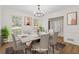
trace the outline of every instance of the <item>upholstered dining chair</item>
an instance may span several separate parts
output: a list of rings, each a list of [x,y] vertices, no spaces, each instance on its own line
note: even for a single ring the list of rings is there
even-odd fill
[[[40,35],[40,42],[38,44],[34,44],[32,50],[33,51],[35,51],[39,53],[47,54],[48,52],[48,43],[49,35],[47,34],[43,34],[45,35]]]
[[[50,45],[53,49],[53,53],[56,54],[63,53],[63,48],[66,46],[64,44],[60,43],[57,42],[58,36],[58,32],[54,32],[54,33],[50,38]]]
[[[20,39],[18,41],[15,35],[13,34],[12,33],[13,44],[14,50],[18,51],[19,50],[23,50],[24,54],[25,52],[26,44],[22,43]]]
[[[53,53],[59,52],[58,53],[60,52],[58,51],[56,51],[56,48],[55,50],[57,42],[58,32],[54,32],[53,35],[49,36],[49,46],[53,48],[52,49]]]

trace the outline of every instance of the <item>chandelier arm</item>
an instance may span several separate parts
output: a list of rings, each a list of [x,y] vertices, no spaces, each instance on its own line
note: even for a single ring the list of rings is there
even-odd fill
[[[40,5],[38,5],[38,10],[40,10]]]

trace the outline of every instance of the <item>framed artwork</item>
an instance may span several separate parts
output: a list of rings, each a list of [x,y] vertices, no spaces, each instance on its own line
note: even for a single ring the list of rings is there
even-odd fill
[[[12,25],[13,27],[18,26],[19,28],[22,24],[22,18],[17,16],[12,16]]]
[[[68,25],[77,25],[77,12],[71,12],[73,13],[68,13],[67,16],[67,21]]]
[[[25,15],[24,20],[24,25],[30,25],[31,27],[32,23],[32,17],[26,17]]]
[[[22,21],[22,17],[20,16],[12,16],[12,32],[17,35],[21,34],[22,32],[21,33]]]

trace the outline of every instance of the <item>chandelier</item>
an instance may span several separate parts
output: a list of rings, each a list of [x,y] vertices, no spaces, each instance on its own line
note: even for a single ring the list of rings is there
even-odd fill
[[[34,12],[34,16],[39,17],[40,17],[44,16],[44,12],[42,10],[41,12],[40,5],[37,5],[38,9],[38,11],[36,12]]]

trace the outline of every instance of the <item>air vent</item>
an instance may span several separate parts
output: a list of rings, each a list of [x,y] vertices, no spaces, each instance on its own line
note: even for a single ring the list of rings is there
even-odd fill
[[[67,39],[70,41],[74,41],[74,39],[69,39],[71,38]]]

